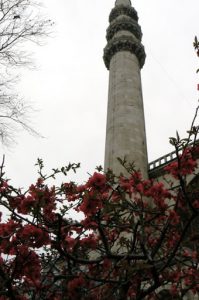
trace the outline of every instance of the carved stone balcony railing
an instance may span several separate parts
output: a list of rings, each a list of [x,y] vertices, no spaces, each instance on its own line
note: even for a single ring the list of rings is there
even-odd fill
[[[156,168],[162,167],[162,166],[167,164],[173,160],[177,159],[176,158],[176,152],[174,151],[172,152],[167,154],[149,163],[149,171],[150,171]]]
[[[163,167],[165,166],[176,159],[177,158],[176,151],[174,151],[160,157],[157,159],[153,161],[148,164],[149,177],[156,177],[157,175],[161,175],[161,173],[164,173]],[[194,144],[195,144],[199,145],[199,139],[194,142]],[[182,149],[177,152],[180,154],[182,153]],[[193,143],[193,142],[189,144],[189,146],[193,145]]]
[[[149,178],[156,178],[160,176],[164,175],[165,172],[164,167],[171,162],[175,160],[176,160],[177,156],[175,151],[174,151],[160,157],[157,159],[153,161],[148,164],[148,170]],[[180,150],[179,153],[181,152]]]

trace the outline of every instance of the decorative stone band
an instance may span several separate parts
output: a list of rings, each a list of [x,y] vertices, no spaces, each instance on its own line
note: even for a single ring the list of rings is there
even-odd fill
[[[115,33],[116,33],[121,30],[126,30],[130,32],[135,35],[136,38],[141,41],[142,37],[142,33],[141,28],[137,22],[129,17],[124,16],[119,19],[114,20],[110,25],[107,30],[107,37],[106,35],[107,41],[108,41],[112,39]]]
[[[140,65],[140,68],[142,68],[145,62],[146,55],[145,52],[144,47],[140,42],[135,40],[133,37],[124,35],[119,37],[111,39],[108,43],[104,50],[104,55],[103,57],[105,65],[109,71],[110,66],[110,62],[112,58],[117,52],[122,51],[128,51],[136,55]]]
[[[109,21],[110,23],[119,16],[122,15],[126,15],[130,17],[136,21],[138,21],[138,16],[136,10],[132,7],[123,5],[119,5],[112,9],[112,10],[109,17]]]

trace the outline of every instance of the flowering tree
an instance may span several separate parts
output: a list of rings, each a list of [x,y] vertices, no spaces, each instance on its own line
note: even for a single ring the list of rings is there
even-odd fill
[[[171,142],[175,146],[177,159],[165,167],[165,172],[171,176],[166,188],[163,182],[157,182],[151,179],[143,179],[139,171],[134,170],[133,166],[123,161],[123,165],[129,173],[128,179],[121,174],[118,178],[110,171],[102,173],[100,168],[82,185],[78,185],[73,182],[65,182],[57,187],[48,185],[47,181],[60,173],[66,174],[72,168],[75,172],[78,165],[72,164],[60,169],[54,169],[49,176],[43,174],[43,161],[38,159],[39,177],[36,184],[32,184],[26,192],[16,189],[5,176],[3,162],[0,171],[0,198],[1,212],[0,235],[0,300],[15,299],[55,299],[158,299],[167,299],[172,296],[172,299],[182,299],[188,292],[199,293],[199,251],[197,243],[199,234],[197,227],[199,219],[199,192],[198,183],[194,189],[187,184],[187,176],[196,172],[199,147],[195,139],[199,128],[192,125],[188,139],[172,138]],[[77,217],[72,219],[75,210]],[[190,147],[190,138],[194,143]],[[173,188],[173,181],[177,187]]]

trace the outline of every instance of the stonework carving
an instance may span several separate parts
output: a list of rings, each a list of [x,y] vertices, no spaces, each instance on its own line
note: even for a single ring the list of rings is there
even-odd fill
[[[108,43],[104,50],[104,61],[108,70],[109,68],[111,59],[113,55],[120,51],[128,51],[136,56],[139,62],[140,68],[142,68],[144,64],[145,60],[145,53],[143,45],[141,44],[142,34],[141,28],[138,23],[138,16],[136,11],[133,7],[129,5],[120,4],[115,6],[115,8],[111,12],[109,18],[110,24],[107,30],[107,39]]]
[[[112,58],[114,54],[120,51],[128,51],[134,54],[135,54],[138,59],[140,66],[140,68],[142,68],[144,64],[146,55],[145,52],[144,47],[141,43],[136,41],[133,37],[124,35],[117,38],[113,38],[112,41],[111,39],[105,48],[104,51],[104,62],[108,70],[109,70],[111,58]]]
[[[138,16],[136,10],[132,7],[123,5],[119,5],[112,9],[112,10],[109,17],[109,21],[110,23],[119,16],[121,15],[125,15],[130,17],[136,21],[138,21]]]
[[[137,22],[131,18],[130,18],[126,16],[123,16],[118,19],[117,19],[112,22],[111,23],[107,30],[107,36],[106,36],[108,41],[113,38],[114,34],[121,30],[126,30],[130,32],[135,35],[135,37],[139,40],[141,40],[142,36],[141,28]]]

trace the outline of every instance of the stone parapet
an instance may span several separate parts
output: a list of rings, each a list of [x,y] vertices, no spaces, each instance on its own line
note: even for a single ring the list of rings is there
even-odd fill
[[[173,161],[177,160],[177,156],[176,151],[171,151],[173,152],[168,153],[149,163],[148,166],[149,177],[152,178],[156,178],[165,174],[164,167]],[[180,148],[178,152],[180,156],[181,155],[183,150],[181,149]],[[199,140],[196,140],[194,143],[197,145],[199,145]],[[192,147],[193,145],[193,143],[190,143],[189,146]],[[198,159],[199,157],[195,157]]]

